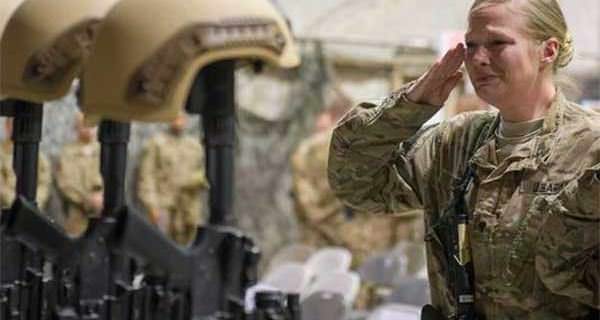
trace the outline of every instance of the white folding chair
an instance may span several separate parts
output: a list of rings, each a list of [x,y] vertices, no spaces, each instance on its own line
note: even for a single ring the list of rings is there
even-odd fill
[[[363,280],[379,285],[391,287],[395,287],[397,283],[408,277],[413,278],[426,278],[426,269],[424,248],[423,244],[408,242],[400,242],[391,250],[370,257],[359,267],[359,274]]]
[[[404,279],[397,280],[392,291],[384,300],[388,303],[397,303],[420,306],[430,303],[430,296],[429,283],[427,279],[419,278],[402,278]]]
[[[413,306],[409,305],[397,304],[385,304],[375,309],[371,315],[366,320],[420,320],[420,307]]]
[[[315,277],[321,274],[336,273],[342,273],[348,271],[350,268],[352,257],[350,251],[342,247],[326,247],[319,250],[309,257],[306,263],[307,270],[309,277]]]
[[[395,256],[398,259],[404,259],[401,277],[416,277],[422,275],[424,269],[426,275],[426,257],[425,244],[421,242],[407,241],[402,241],[397,243],[389,253],[391,256]]]
[[[304,263],[308,260],[310,256],[316,252],[316,248],[308,245],[300,244],[291,244],[284,247],[277,251],[271,259],[267,270],[271,271],[281,265],[292,262],[293,263]]]
[[[333,293],[341,295],[343,298],[344,304],[348,307],[352,306],[358,294],[360,287],[360,278],[356,272],[339,272],[335,273],[325,273],[317,275],[313,282],[310,285],[306,295],[309,296],[317,292]]]
[[[301,301],[301,320],[341,320],[345,319],[348,307],[345,305],[344,298],[341,294],[329,292],[314,292]]]
[[[390,252],[384,252],[367,258],[365,262],[358,269],[360,276],[364,281],[378,285],[388,286],[392,286],[396,279],[405,267],[404,259],[399,259],[395,256],[388,253]]]
[[[271,271],[263,278],[262,282],[278,289],[286,293],[296,293],[300,294],[304,292],[308,285],[310,280],[306,271],[305,265],[298,263],[289,262],[281,265]]]

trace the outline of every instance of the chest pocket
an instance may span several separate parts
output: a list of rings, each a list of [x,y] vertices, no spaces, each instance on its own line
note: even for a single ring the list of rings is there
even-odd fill
[[[556,294],[569,297],[580,303],[590,306],[600,306],[599,288],[600,268],[599,252],[600,248],[600,164],[585,170],[577,179],[568,183],[563,190],[549,206],[550,215],[542,228],[535,259],[536,270],[546,288]]]

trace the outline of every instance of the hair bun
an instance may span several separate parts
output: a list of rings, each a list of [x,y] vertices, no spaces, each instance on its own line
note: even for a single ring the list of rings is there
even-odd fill
[[[571,34],[568,32],[566,32],[564,38],[560,44],[558,56],[555,64],[556,68],[562,68],[566,66],[570,63],[573,58],[574,53],[573,40]]]

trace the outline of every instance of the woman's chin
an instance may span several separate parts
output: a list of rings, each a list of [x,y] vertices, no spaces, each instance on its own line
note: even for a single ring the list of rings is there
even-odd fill
[[[495,106],[499,100],[501,100],[504,95],[501,92],[497,87],[487,86],[481,86],[483,87],[478,87],[474,90],[479,98],[488,104]]]

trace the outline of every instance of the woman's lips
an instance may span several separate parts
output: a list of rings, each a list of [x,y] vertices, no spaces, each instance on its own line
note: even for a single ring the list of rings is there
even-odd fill
[[[486,76],[481,76],[476,78],[475,83],[477,86],[481,86],[489,84],[497,79],[497,76],[495,75],[484,75]]]

